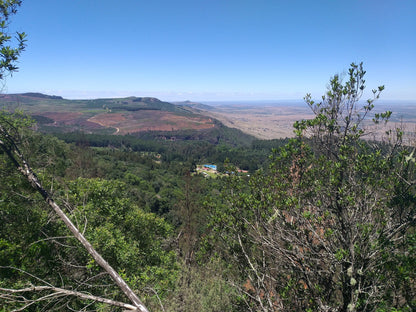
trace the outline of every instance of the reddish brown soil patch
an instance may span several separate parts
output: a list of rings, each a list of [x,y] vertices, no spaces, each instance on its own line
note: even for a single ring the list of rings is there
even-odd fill
[[[107,128],[99,124],[85,120],[80,120],[78,123],[78,124],[82,129],[91,130],[101,129],[105,128]]]
[[[88,119],[88,121],[97,123],[103,126],[116,128],[116,134],[125,134],[146,131],[171,131],[189,129],[199,130],[200,129],[206,129],[214,127],[214,124],[211,118],[203,117],[192,117],[177,115],[170,112],[150,110],[140,110],[140,111],[128,113],[103,113]]]
[[[70,123],[71,120],[76,120],[83,115],[82,114],[81,112],[45,112],[43,113],[37,114],[52,119],[56,122],[61,122]]]
[[[114,127],[121,123],[125,121],[127,119],[120,113],[102,113],[94,116],[88,119],[88,121],[96,123],[102,126],[109,127]]]

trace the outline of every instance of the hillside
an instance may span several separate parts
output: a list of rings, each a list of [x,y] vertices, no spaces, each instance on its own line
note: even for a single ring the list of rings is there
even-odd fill
[[[64,133],[78,131],[95,134],[106,134],[123,135],[130,134],[140,136],[164,138],[173,136],[184,139],[200,140],[204,139],[214,142],[221,138],[227,141],[232,141],[234,137],[238,136],[242,142],[251,141],[252,137],[234,129],[229,129],[213,118],[205,115],[200,111],[188,106],[171,104],[152,97],[136,97],[81,100],[69,100],[58,96],[54,96],[37,93],[24,93],[22,94],[8,94],[0,96],[0,107],[7,110],[21,109],[31,115],[37,122],[39,131],[51,133]]]

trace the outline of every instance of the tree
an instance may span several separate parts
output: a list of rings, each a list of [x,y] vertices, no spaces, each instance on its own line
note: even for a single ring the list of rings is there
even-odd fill
[[[17,12],[17,8],[21,5],[22,0],[7,0],[5,1],[0,1],[0,81],[3,82],[5,77],[10,74],[18,70],[17,63],[18,58],[23,50],[25,49],[26,35],[24,32],[16,33],[16,38],[15,47],[11,46],[13,37],[8,32],[9,21],[9,17]]]
[[[240,290],[251,309],[265,311],[317,310],[322,311],[378,311],[395,309],[415,310],[415,273],[409,269],[409,265],[415,265],[414,248],[414,229],[416,218],[415,164],[411,157],[411,150],[401,144],[402,133],[400,129],[388,130],[389,143],[365,141],[369,116],[373,112],[374,104],[384,87],[372,91],[374,96],[361,106],[360,99],[365,88],[363,64],[352,64],[345,84],[337,74],[330,81],[329,90],[319,103],[315,103],[309,94],[304,98],[316,116],[312,119],[296,122],[294,126],[296,135],[283,149],[274,150],[269,170],[259,172],[247,182],[237,177],[229,177],[228,188],[223,192],[226,203],[223,207],[216,207],[212,221],[213,227],[223,240],[223,249],[239,270]],[[374,113],[372,122],[384,127],[392,112]]]

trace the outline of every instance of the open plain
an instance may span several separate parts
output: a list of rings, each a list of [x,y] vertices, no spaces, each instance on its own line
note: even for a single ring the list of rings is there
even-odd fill
[[[246,133],[254,136],[260,139],[272,139],[290,137],[294,136],[293,129],[293,124],[296,120],[309,119],[313,117],[312,113],[306,105],[292,104],[258,104],[254,105],[246,104],[232,104],[215,106],[214,110],[206,113],[214,118],[219,120],[226,126],[239,129]]]
[[[306,103],[289,101],[287,102],[265,103],[245,103],[241,104],[235,103],[210,103],[214,109],[204,112],[208,115],[219,120],[227,126],[241,130],[260,139],[274,139],[290,137],[294,137],[293,126],[294,122],[304,119],[310,119],[314,116],[312,111]],[[371,130],[367,138],[370,139],[386,139],[386,131],[399,128],[404,130],[405,142],[407,143],[416,141],[416,102],[393,101],[376,102],[373,113],[365,118],[364,127]],[[389,110],[393,112],[389,123],[375,126],[372,120],[373,114],[383,112]]]

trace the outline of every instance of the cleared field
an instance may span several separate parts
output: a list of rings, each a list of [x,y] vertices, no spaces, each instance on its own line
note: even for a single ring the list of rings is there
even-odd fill
[[[212,119],[208,117],[193,117],[177,115],[170,112],[160,111],[150,111],[142,110],[138,112],[126,113],[102,113],[89,118],[88,121],[96,123],[102,126],[116,128],[116,134],[125,134],[146,131],[170,131],[188,129],[198,130],[203,129],[213,128],[214,124]]]

